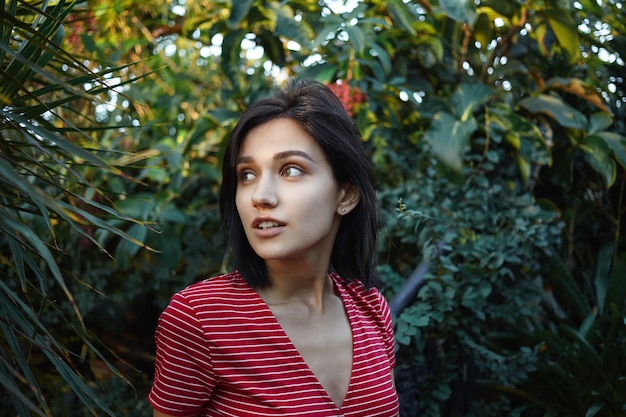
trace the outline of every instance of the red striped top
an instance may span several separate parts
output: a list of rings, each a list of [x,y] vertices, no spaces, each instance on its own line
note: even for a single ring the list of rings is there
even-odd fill
[[[266,304],[236,271],[194,284],[174,295],[170,303],[160,317],[156,337],[157,348],[154,381],[149,397],[150,404],[160,412],[175,416],[329,416],[397,416],[399,407],[397,395],[391,379],[391,371],[395,365],[393,333],[389,307],[380,292],[374,289],[366,290],[360,282],[347,283],[335,274],[331,274],[336,289],[344,304],[352,330],[353,346],[353,363],[348,392],[341,407],[337,407],[296,349]]]

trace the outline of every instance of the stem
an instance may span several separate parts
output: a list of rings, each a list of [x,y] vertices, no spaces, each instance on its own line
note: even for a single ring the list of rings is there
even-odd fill
[[[506,34],[500,38],[497,44],[491,53],[486,63],[480,76],[480,81],[485,82],[488,76],[488,69],[494,66],[494,63],[498,55],[498,51],[502,48],[501,55],[506,55],[513,44],[512,40],[525,25],[528,19],[528,9],[522,6],[521,11],[521,15],[518,24],[512,26]]]
[[[626,170],[624,170],[621,183],[618,197],[617,214],[615,221],[616,226],[615,230],[614,239],[614,245],[613,258],[612,265],[615,266],[617,261],[618,252],[619,248],[620,232],[622,215],[626,213],[626,209],[624,206],[624,199],[626,191]]]

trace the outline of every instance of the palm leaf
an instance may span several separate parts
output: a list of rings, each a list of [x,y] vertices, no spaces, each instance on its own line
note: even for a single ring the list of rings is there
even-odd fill
[[[83,227],[91,225],[143,247],[143,243],[121,228],[125,224],[145,225],[120,213],[115,207],[94,201],[83,196],[104,193],[86,178],[85,171],[96,169],[115,175],[125,175],[118,167],[106,159],[109,153],[86,132],[108,128],[101,126],[78,126],[73,120],[91,120],[74,103],[96,103],[104,101],[107,93],[132,81],[128,79],[110,83],[106,78],[115,78],[124,67],[109,68],[94,73],[61,47],[65,35],[63,21],[72,11],[75,3],[62,0],[53,3],[34,1],[0,0],[0,243],[10,250],[0,261],[3,267],[0,271],[0,380],[18,415],[51,416],[41,379],[42,373],[33,362],[34,358],[47,362],[92,414],[113,416],[113,412],[100,399],[74,367],[75,355],[54,336],[58,330],[46,327],[41,315],[54,316],[65,332],[72,332],[90,353],[102,359],[119,375],[92,342],[65,276],[57,263],[59,252],[55,239],[55,227],[65,224],[104,249]],[[59,290],[64,295],[69,309],[53,300]],[[86,83],[96,86],[89,91],[83,90]]]

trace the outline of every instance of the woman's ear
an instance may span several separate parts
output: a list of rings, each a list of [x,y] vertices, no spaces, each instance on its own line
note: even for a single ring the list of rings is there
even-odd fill
[[[345,215],[355,208],[358,204],[360,200],[360,195],[359,191],[357,187],[350,183],[342,186],[342,195],[338,205],[337,212],[340,215]]]

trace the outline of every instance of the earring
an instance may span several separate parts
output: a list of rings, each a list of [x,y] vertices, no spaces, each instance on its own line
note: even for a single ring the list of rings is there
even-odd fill
[[[340,211],[341,213],[345,213],[346,211],[346,209],[345,208],[341,208]]]

